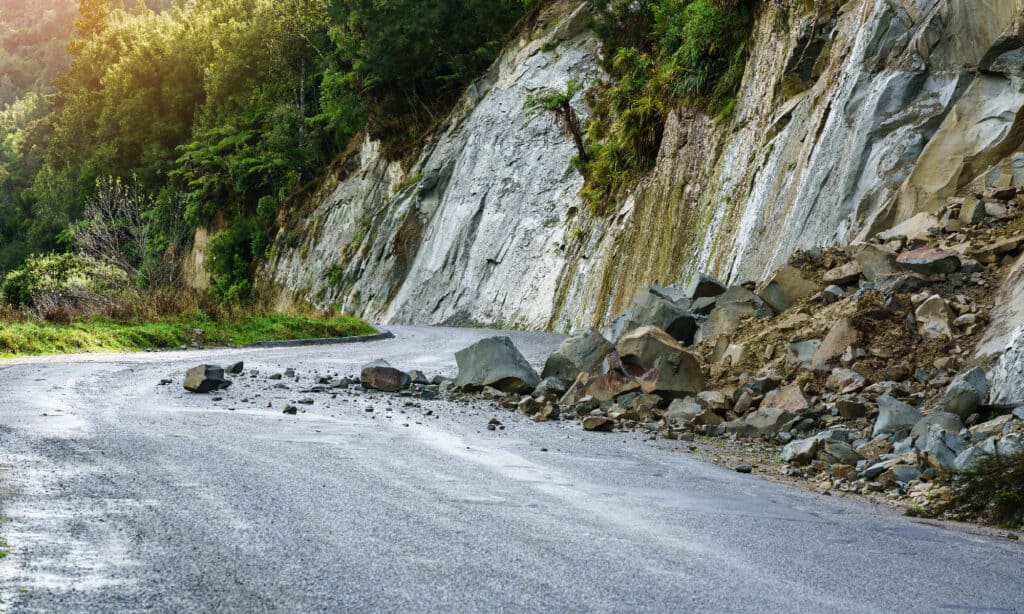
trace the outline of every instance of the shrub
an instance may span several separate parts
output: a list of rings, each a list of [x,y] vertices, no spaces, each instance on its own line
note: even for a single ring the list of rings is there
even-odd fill
[[[966,520],[977,520],[1008,527],[1020,527],[1024,522],[1024,451],[1010,455],[985,455],[979,463],[969,470],[952,475],[949,479],[955,493],[946,511],[955,517]]]
[[[26,310],[45,319],[65,320],[80,315],[93,314],[131,294],[129,277],[123,270],[113,265],[79,254],[54,254],[28,259],[23,268],[9,273],[0,288],[5,301],[12,306]]]
[[[724,118],[732,112],[746,61],[746,42],[752,22],[752,0],[597,0],[593,26],[605,42],[605,68],[613,79],[592,89],[587,99],[593,112],[586,125],[591,159],[580,166],[586,178],[583,194],[597,213],[603,212],[621,191],[655,163],[667,118],[675,108],[685,106]]]

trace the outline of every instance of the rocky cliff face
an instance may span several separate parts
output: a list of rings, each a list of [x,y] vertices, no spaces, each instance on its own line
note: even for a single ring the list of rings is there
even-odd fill
[[[337,304],[381,322],[466,323],[566,330],[611,320],[645,284],[679,282],[705,270],[730,283],[761,278],[797,249],[845,243],[923,211],[935,211],[959,191],[1024,182],[1021,12],[1024,0],[853,0],[843,3],[812,2],[764,3],[755,27],[746,72],[735,113],[728,122],[682,111],[670,119],[657,167],[610,217],[592,218],[576,196],[582,180],[569,164],[575,150],[558,126],[545,118],[527,119],[521,109],[528,94],[541,86],[561,87],[570,79],[597,78],[598,41],[585,27],[586,4],[575,0],[554,1],[471,90],[448,122],[407,169],[383,159],[372,141],[325,185],[298,224],[278,237],[273,258],[261,275],[264,288],[282,307],[298,301]],[[1022,335],[1004,334],[1003,346]]]

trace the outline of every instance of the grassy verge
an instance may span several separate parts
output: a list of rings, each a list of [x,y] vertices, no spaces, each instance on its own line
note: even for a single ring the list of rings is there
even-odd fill
[[[32,320],[0,323],[0,358],[40,355],[94,352],[123,352],[156,349],[172,349],[197,344],[201,347],[245,346],[256,342],[369,335],[376,332],[372,326],[356,318],[345,316],[323,318],[280,314],[219,319],[212,319],[199,312],[146,322],[126,323],[100,318],[67,324],[56,324]]]

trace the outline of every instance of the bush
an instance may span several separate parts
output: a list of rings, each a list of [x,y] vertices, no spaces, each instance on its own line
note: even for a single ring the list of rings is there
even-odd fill
[[[946,510],[952,516],[965,520],[976,520],[1012,528],[1024,525],[1024,452],[1011,455],[987,455],[972,469],[952,475],[949,479],[955,493]]]
[[[131,294],[130,278],[122,269],[80,254],[53,254],[28,259],[23,268],[9,273],[0,287],[4,300],[12,306],[29,311],[40,318],[64,320],[80,315],[94,314]]]
[[[604,211],[620,192],[655,163],[667,118],[676,107],[685,106],[724,118],[731,113],[746,61],[746,44],[753,18],[752,2],[748,0],[597,0],[593,26],[605,42],[605,68],[612,77],[611,82],[600,84],[591,90],[588,101],[593,111],[587,125],[591,160],[580,165],[586,179],[583,195],[597,212]]]

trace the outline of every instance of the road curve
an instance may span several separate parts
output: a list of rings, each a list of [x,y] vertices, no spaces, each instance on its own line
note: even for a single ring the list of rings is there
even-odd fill
[[[286,417],[281,410],[315,374],[352,374],[366,360],[384,357],[401,368],[453,375],[454,351],[494,331],[395,327],[392,341],[337,346],[49,358],[0,363],[0,501],[6,521],[0,527],[12,553],[0,562],[0,609],[19,611],[459,612],[933,611],[1014,612],[1024,608],[1024,545],[907,519],[888,510],[822,496],[721,469],[675,451],[673,441],[648,441],[639,434],[588,434],[575,423],[537,424],[512,413],[428,401],[414,408],[392,397],[318,395],[305,413]],[[184,369],[202,362],[222,364],[238,360],[261,373],[230,388],[220,401],[187,394],[179,387]],[[511,333],[529,359],[537,362],[559,342],[558,336]],[[267,375],[289,367],[305,379],[271,395]],[[491,414],[505,422],[505,430],[486,430]]]

